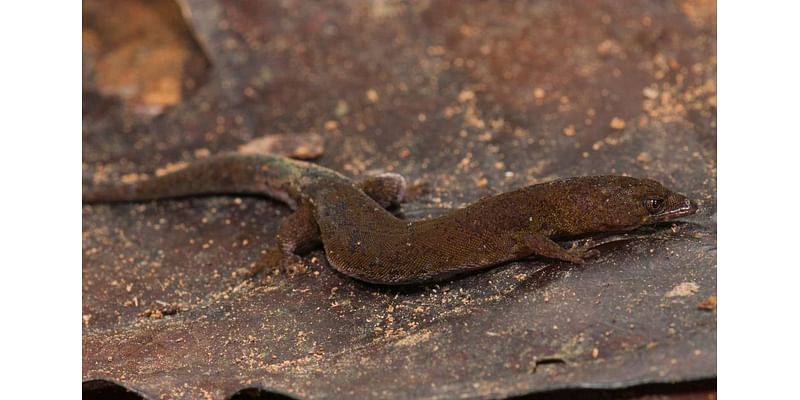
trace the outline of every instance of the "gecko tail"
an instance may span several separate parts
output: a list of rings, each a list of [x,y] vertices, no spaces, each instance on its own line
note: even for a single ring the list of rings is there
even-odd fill
[[[279,157],[265,156],[245,156],[234,154],[224,154],[204,159],[168,173],[138,180],[134,182],[105,184],[83,191],[82,200],[84,204],[148,201],[202,195],[257,195],[269,197],[291,204],[295,202],[288,196],[291,184],[290,173],[292,166]]]
[[[191,183],[191,178],[185,174],[171,174],[163,176],[147,177],[131,182],[102,184],[84,191],[82,195],[82,202],[86,204],[132,202],[148,201],[189,196],[193,194],[211,194],[210,187],[199,188]]]

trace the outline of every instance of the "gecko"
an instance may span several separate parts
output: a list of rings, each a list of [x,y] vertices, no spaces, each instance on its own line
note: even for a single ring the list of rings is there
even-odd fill
[[[420,284],[441,280],[460,274],[535,256],[580,264],[599,253],[587,244],[565,248],[555,240],[601,233],[631,230],[645,225],[674,220],[698,212],[697,204],[685,196],[671,191],[655,180],[612,175],[574,177],[536,184],[491,196],[434,218],[409,221],[397,217],[386,209],[402,201],[406,187],[406,180],[399,174],[388,173],[358,181],[319,165],[278,156],[232,153],[223,153],[190,163],[180,170],[132,183],[111,183],[83,192],[83,202],[87,204],[148,201],[211,194],[229,195],[238,194],[270,197],[287,203],[294,211],[280,222],[277,235],[281,266],[298,262],[303,251],[321,243],[330,267],[347,276],[369,283],[387,285]]]

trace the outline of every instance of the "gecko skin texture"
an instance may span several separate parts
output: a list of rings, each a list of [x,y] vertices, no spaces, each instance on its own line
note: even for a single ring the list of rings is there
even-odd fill
[[[276,156],[233,154],[222,154],[192,163],[181,170],[135,183],[102,186],[84,193],[83,203],[101,203],[143,201],[208,194],[251,194],[271,197],[285,202],[296,211],[282,221],[277,238],[284,260],[298,260],[297,250],[322,242],[330,266],[341,273],[362,281],[386,285],[424,283],[536,255],[579,264],[597,252],[581,246],[563,249],[554,239],[614,231],[630,230],[644,225],[673,220],[697,212],[697,206],[684,196],[670,191],[654,180],[617,176],[595,176],[568,178],[530,186],[486,198],[433,219],[414,221],[400,220],[384,208],[402,200],[406,180],[395,174],[388,174],[358,182],[318,165]]]

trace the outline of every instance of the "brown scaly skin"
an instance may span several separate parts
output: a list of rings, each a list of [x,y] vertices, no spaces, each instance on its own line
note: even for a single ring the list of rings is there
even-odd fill
[[[331,170],[312,164],[274,156],[229,154],[209,158],[167,175],[129,185],[110,186],[84,193],[84,203],[141,201],[206,194],[253,194],[269,196],[286,202],[297,211],[282,222],[277,238],[285,261],[297,260],[296,250],[319,241],[323,243],[329,263],[333,268],[356,279],[379,284],[413,284],[438,280],[460,273],[485,268],[535,255],[578,263],[595,252],[583,247],[564,249],[551,239],[596,233],[634,229],[643,225],[667,221],[695,213],[697,208],[689,199],[666,189],[657,181],[617,176],[577,177],[530,186],[484,199],[440,217],[419,221],[400,220],[383,208],[402,199],[405,182],[399,175],[390,174],[360,182],[355,182]]]

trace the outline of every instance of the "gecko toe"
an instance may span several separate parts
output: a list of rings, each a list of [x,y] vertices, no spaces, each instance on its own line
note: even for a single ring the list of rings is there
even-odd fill
[[[568,251],[568,254],[566,258],[565,256],[565,261],[567,261],[574,264],[583,265],[585,262],[583,258],[578,252],[572,251]]]
[[[296,255],[292,254],[284,258],[281,263],[281,270],[290,275],[298,274],[307,272],[308,270],[303,259]]]
[[[600,256],[600,251],[596,249],[587,249],[583,255],[584,260],[585,259],[590,258],[595,258]]]
[[[580,247],[573,247],[567,251],[570,257],[569,261],[570,261],[576,264],[583,265],[587,259],[599,256],[600,252],[595,249],[588,249]]]

